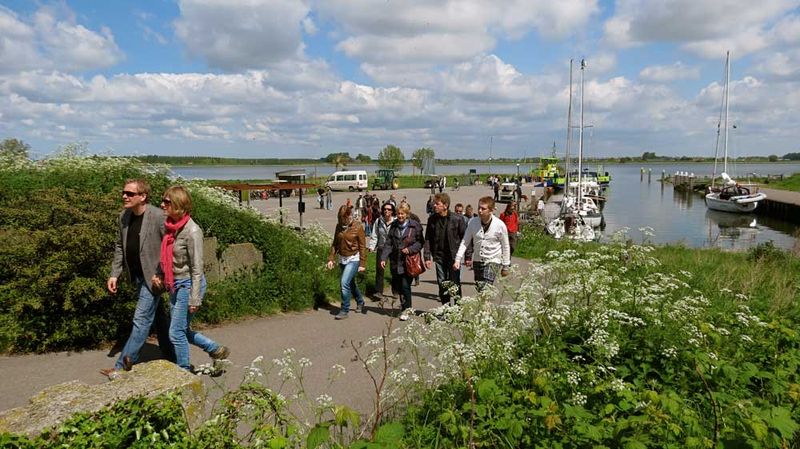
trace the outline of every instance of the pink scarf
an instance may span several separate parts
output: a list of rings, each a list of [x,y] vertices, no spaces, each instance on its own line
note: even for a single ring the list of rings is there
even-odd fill
[[[162,240],[160,258],[161,267],[164,273],[164,284],[167,289],[174,292],[173,253],[173,248],[177,232],[181,230],[190,218],[190,214],[185,214],[179,221],[175,222],[172,218],[168,217],[165,222],[166,232]]]

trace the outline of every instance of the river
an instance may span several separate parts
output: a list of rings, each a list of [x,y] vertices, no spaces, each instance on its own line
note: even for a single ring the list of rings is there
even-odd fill
[[[713,163],[666,163],[643,166],[652,171],[650,183],[646,174],[640,182],[640,164],[609,164],[603,168],[611,174],[612,179],[604,214],[606,225],[602,238],[607,238],[620,229],[629,228],[629,237],[640,242],[644,237],[655,243],[682,243],[691,247],[705,247],[714,246],[729,249],[746,249],[763,242],[773,241],[776,246],[787,249],[792,247],[798,227],[792,223],[760,216],[721,213],[707,210],[701,194],[675,192],[670,184],[660,184],[662,170],[668,175],[678,171],[692,172],[699,176],[710,176],[713,170]],[[292,169],[305,169],[308,176],[326,176],[335,170],[331,165],[325,164],[314,166],[180,166],[173,169],[176,174],[188,179],[200,178],[211,179],[274,179],[277,171]],[[475,164],[471,165],[437,165],[437,173],[449,175],[463,174],[474,168],[479,174],[498,173],[515,174],[518,168],[516,164]],[[800,163],[757,164],[738,164],[735,171],[742,182],[748,172],[763,175],[791,174],[800,172]],[[349,170],[365,169],[371,174],[376,169],[376,165],[350,165]],[[651,227],[653,236],[646,236],[638,228]],[[530,164],[520,164],[519,169],[523,174],[531,168]],[[412,174],[412,167],[408,165],[401,170],[401,174]]]

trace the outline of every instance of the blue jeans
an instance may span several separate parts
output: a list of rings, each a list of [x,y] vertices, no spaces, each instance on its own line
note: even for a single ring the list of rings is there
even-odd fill
[[[391,272],[392,277],[391,279],[393,290],[397,292],[400,296],[401,308],[404,311],[412,306],[411,289],[412,278],[406,274],[400,274],[395,271]]]
[[[174,283],[175,290],[170,294],[171,318],[169,333],[169,337],[175,348],[176,364],[185,369],[190,369],[190,360],[189,343],[199,347],[209,354],[218,349],[220,345],[211,339],[190,329],[190,324],[193,314],[188,312],[191,286],[191,279],[176,279]],[[201,288],[201,297],[205,295],[206,285],[206,280],[203,276]]]
[[[360,263],[359,261],[354,261],[346,264],[340,264],[341,276],[340,287],[341,285],[341,311],[345,313],[349,312],[350,302],[351,298],[355,296],[357,304],[364,304],[364,298],[358,287],[356,280],[356,276]]]
[[[135,364],[138,360],[140,351],[149,336],[151,327],[155,321],[160,350],[167,360],[174,361],[175,355],[172,344],[168,336],[168,330],[169,318],[161,307],[160,296],[154,296],[142,278],[137,277],[132,280],[138,292],[138,299],[133,319],[133,326],[130,335],[115,364],[115,369],[119,370],[123,369],[123,359],[127,354]]]
[[[442,304],[449,304],[451,297],[450,289],[453,285],[457,286],[457,291],[455,301],[457,301],[461,298],[462,294],[460,275],[461,275],[460,270],[454,270],[452,266],[453,262],[444,261],[444,262],[435,261],[434,264],[436,272],[437,282],[439,289],[439,297]]]

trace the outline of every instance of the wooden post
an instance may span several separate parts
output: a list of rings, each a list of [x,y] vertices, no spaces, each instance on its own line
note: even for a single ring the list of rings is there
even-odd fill
[[[652,170],[650,167],[648,170],[648,183],[651,183],[652,171]]]

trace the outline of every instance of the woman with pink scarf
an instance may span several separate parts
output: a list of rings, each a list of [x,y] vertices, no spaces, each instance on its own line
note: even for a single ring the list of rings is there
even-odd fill
[[[191,370],[189,346],[190,343],[201,348],[215,360],[226,359],[230,352],[228,347],[220,345],[211,339],[191,329],[190,324],[192,317],[201,306],[206,287],[206,281],[203,271],[203,231],[190,216],[192,202],[188,191],[183,186],[172,186],[167,189],[162,197],[161,206],[167,218],[165,224],[166,231],[162,241],[160,266],[163,273],[163,279],[157,276],[153,277],[153,285],[163,285],[170,293],[170,320],[169,337],[175,349],[176,363],[184,369]]]

